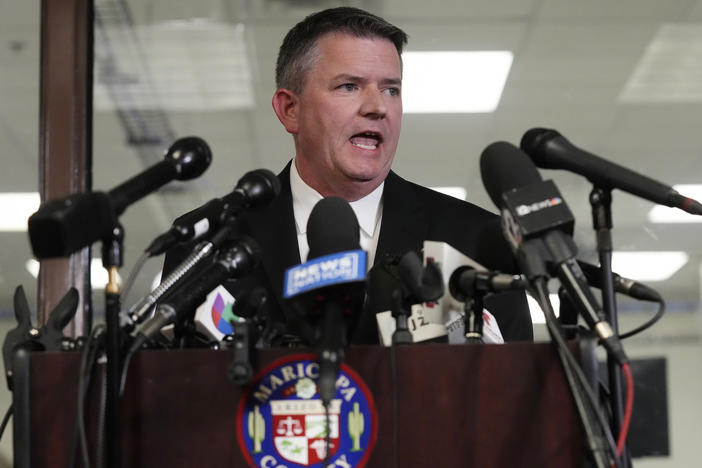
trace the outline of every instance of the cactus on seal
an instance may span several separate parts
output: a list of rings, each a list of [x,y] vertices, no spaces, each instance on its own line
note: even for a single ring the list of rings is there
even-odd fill
[[[351,451],[354,452],[361,451],[360,442],[360,438],[364,430],[364,416],[359,410],[359,403],[355,402],[353,406],[353,411],[348,413],[348,432],[352,441],[352,446]]]
[[[259,410],[259,406],[256,405],[253,412],[249,413],[248,418],[248,429],[249,437],[252,439],[254,447],[254,453],[259,453],[262,451],[261,444],[265,437],[265,422]]]

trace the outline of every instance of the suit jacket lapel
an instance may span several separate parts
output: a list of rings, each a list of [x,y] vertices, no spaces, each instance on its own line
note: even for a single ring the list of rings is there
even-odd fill
[[[385,181],[383,197],[383,211],[381,227],[375,259],[376,263],[386,255],[401,255],[411,250],[421,251],[423,241],[428,237],[429,227],[427,220],[426,206],[412,189],[412,185],[391,171]]]
[[[292,203],[292,196],[290,186],[290,161],[278,176],[281,184],[281,192],[266,209],[252,213],[251,234],[259,243],[261,248],[263,265],[271,283],[271,287],[278,297],[282,296],[284,272],[289,267],[300,263],[299,250]]]

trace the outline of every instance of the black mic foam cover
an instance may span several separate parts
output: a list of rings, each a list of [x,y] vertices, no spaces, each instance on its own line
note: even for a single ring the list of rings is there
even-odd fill
[[[266,205],[272,201],[280,192],[281,186],[278,178],[272,171],[265,169],[258,169],[245,173],[237,183],[235,188],[244,193],[250,205],[254,207]]]
[[[359,226],[356,216],[348,202],[338,197],[328,197],[319,201],[314,207],[308,219],[307,228],[307,237],[309,248],[308,260],[335,253],[360,249],[360,237]]]
[[[515,146],[507,142],[500,141],[491,144],[482,152],[480,160],[481,176],[486,191],[495,205],[501,208],[505,205],[501,194],[511,190],[543,181],[541,177],[533,163],[525,153]]]
[[[212,154],[209,146],[203,139],[193,136],[177,139],[166,151],[164,158],[173,162],[178,174],[175,178],[178,180],[189,180],[199,177],[210,165],[212,158]]]
[[[545,156],[547,155],[543,150],[542,146],[553,138],[561,136],[560,133],[555,130],[542,128],[532,128],[523,134],[520,144],[520,148],[528,154],[537,166],[545,168],[556,168]]]

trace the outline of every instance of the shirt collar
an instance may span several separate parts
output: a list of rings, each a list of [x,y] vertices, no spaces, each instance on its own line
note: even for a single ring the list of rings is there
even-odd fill
[[[324,197],[304,182],[298,172],[294,160],[292,161],[290,173],[290,182],[293,201],[293,208],[297,231],[298,234],[306,234],[307,222],[310,214],[315,204]],[[359,223],[361,229],[368,237],[373,237],[375,232],[384,185],[383,181],[374,191],[362,198],[350,203]]]

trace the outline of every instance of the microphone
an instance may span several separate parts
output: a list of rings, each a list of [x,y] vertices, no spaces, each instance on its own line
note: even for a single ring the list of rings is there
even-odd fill
[[[602,340],[606,348],[620,362],[626,362],[626,357],[618,340],[605,318],[601,307],[597,302],[575,257],[577,249],[571,237],[563,231],[573,224],[573,217],[553,181],[544,181],[525,153],[509,143],[497,142],[488,146],[481,155],[481,173],[486,190],[502,211],[504,232],[530,282],[540,279],[548,279],[547,263],[551,263],[551,269],[578,307],[589,326]]]
[[[408,321],[412,313],[412,305],[439,300],[444,293],[444,286],[442,272],[432,258],[428,259],[427,266],[423,265],[421,258],[415,251],[409,251],[400,258],[396,268],[399,279],[397,286],[387,291],[392,299],[391,312],[397,323],[392,338],[392,344],[413,343],[413,337],[408,328]],[[369,274],[369,284],[371,279]]]
[[[463,318],[465,339],[469,342],[483,343],[484,317],[484,297],[490,293],[496,293],[509,290],[525,290],[529,283],[520,275],[508,275],[493,271],[478,270],[471,266],[465,265],[457,268],[450,276],[448,284],[451,295],[457,300],[464,303],[464,314]]]
[[[261,332],[264,325],[268,325],[267,318],[262,316],[270,298],[263,287],[256,287],[241,293],[232,306],[232,313],[241,319],[233,330],[230,346],[233,350],[232,359],[227,370],[227,376],[234,383],[241,386],[249,383],[253,376],[254,369],[251,358],[251,351]]]
[[[184,276],[201,261],[219,248],[236,228],[231,222],[234,217],[246,209],[260,206],[271,202],[280,193],[280,184],[278,179],[271,171],[260,169],[245,174],[239,181],[233,192],[220,199],[214,199],[201,207],[186,214],[177,219],[170,230],[155,239],[145,251],[151,256],[164,252],[177,242],[199,237],[210,232],[209,238],[198,243],[190,254],[163,280],[159,286],[131,307],[123,319],[126,326],[131,327],[142,320],[156,302],[165,294]]]
[[[165,233],[156,238],[146,250],[149,256],[161,254],[177,243],[193,240],[211,232],[245,210],[269,204],[280,192],[280,182],[276,175],[267,169],[259,169],[245,173],[237,183],[232,192],[221,198],[215,198],[200,207],[181,216],[174,221],[171,228]]]
[[[469,266],[464,265],[456,269],[451,275],[449,281],[449,290],[452,296],[460,302],[464,302],[480,293],[497,293],[510,290],[525,290],[528,286],[528,282],[520,275],[510,275],[493,271],[481,271]]]
[[[652,288],[646,285],[631,279],[623,277],[618,274],[613,272],[614,290],[619,293],[624,294],[635,299],[652,302],[662,302],[662,298],[658,292]],[[601,268],[582,261],[577,261],[589,284],[594,287],[602,290],[602,272]]]
[[[183,285],[175,292],[169,296],[167,301],[158,306],[153,316],[144,322],[135,334],[135,338],[130,348],[130,353],[136,350],[168,324],[182,321],[184,317],[193,312],[196,306],[202,303],[211,291],[226,280],[232,278],[239,278],[251,272],[258,264],[260,257],[260,249],[253,239],[246,237],[242,237],[229,248],[220,252],[212,263],[191,273]]]
[[[28,227],[31,244],[34,254],[38,259],[65,256],[108,236],[117,224],[117,218],[125,211],[126,207],[172,180],[188,180],[198,177],[209,167],[212,158],[210,149],[205,141],[197,137],[187,137],[176,140],[167,150],[163,160],[107,192],[84,192],[72,194],[66,197],[47,201],[29,218]]]
[[[658,204],[678,208],[691,214],[702,215],[702,204],[693,199],[685,197],[669,186],[576,147],[556,131],[551,129],[534,128],[529,130],[523,135],[520,145],[522,150],[526,152],[538,167],[552,169],[564,169],[584,176],[595,185],[607,189],[617,188]]]
[[[661,302],[662,298],[658,292],[652,288],[648,286],[631,279],[623,277],[613,271],[614,289],[617,292],[642,301]],[[499,241],[505,241],[502,231],[502,226],[495,223],[490,223],[481,231],[478,244],[484,250],[495,250],[503,248]],[[591,287],[602,289],[602,271],[600,267],[580,260],[577,261]],[[490,176],[490,180],[485,183],[495,184],[499,177],[511,177],[513,173],[502,175],[498,174],[494,177]],[[572,225],[569,224],[570,229],[565,231],[567,235],[573,235]],[[499,200],[493,200],[498,206]],[[510,270],[510,272],[519,273],[519,272]],[[521,172],[525,168],[519,168]],[[533,164],[531,168],[533,171]]]
[[[312,341],[316,343],[320,369],[318,383],[320,398],[325,406],[330,404],[336,390],[335,385],[347,340],[347,330],[352,329],[362,302],[366,270],[366,253],[360,249],[360,237],[358,221],[348,202],[338,197],[327,197],[317,202],[309,217],[307,227],[307,236],[309,251],[307,262],[288,269],[285,274],[284,297],[291,300],[292,309],[302,323],[312,323]]]

